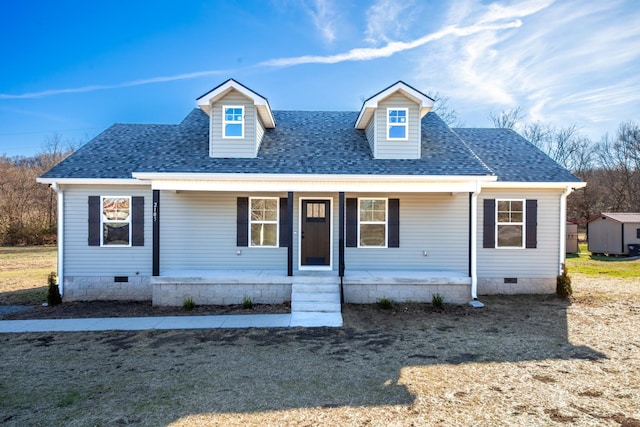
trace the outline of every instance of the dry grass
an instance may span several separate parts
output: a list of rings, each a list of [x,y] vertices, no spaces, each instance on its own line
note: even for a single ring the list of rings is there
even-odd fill
[[[381,310],[374,306],[345,306],[343,328],[75,333],[0,334],[0,425],[150,425],[197,426],[220,425],[487,425],[571,425],[640,426],[640,334],[640,277],[618,278],[572,273],[574,297],[570,303],[547,296],[482,297],[485,309],[449,306],[435,311],[428,305],[395,305],[393,310]],[[0,249],[0,303],[35,300],[55,262],[54,248]]]
[[[47,277],[49,273],[56,270],[56,246],[37,246],[35,247],[0,247],[0,304],[13,304],[17,305],[30,304],[39,304],[46,300],[47,286]]]
[[[485,308],[450,307],[434,312],[429,305],[400,305],[391,311],[369,306],[346,306],[344,328],[249,330],[168,331],[84,333],[0,334],[0,422],[9,425],[162,425],[185,426],[228,425],[576,425],[640,426],[640,373],[640,279],[615,279],[574,276],[575,301],[566,302],[547,296],[484,297]]]

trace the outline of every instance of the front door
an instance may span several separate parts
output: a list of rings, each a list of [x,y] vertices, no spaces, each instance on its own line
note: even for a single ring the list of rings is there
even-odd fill
[[[302,200],[301,231],[301,266],[306,267],[326,267],[330,266],[331,254],[331,204],[330,200]]]

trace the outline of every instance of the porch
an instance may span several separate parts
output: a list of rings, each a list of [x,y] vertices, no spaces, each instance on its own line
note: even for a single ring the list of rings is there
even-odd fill
[[[285,270],[170,270],[150,278],[152,289],[152,300],[154,305],[181,306],[185,298],[192,298],[196,304],[208,305],[213,304],[240,304],[246,296],[254,303],[265,304],[275,304],[292,301],[292,295],[298,295],[303,292],[310,293],[315,290],[325,295],[314,306],[322,308],[324,302],[336,302],[335,298],[328,297],[330,292],[336,293],[339,305],[341,287],[344,303],[374,303],[383,298],[395,301],[431,302],[432,296],[437,293],[443,296],[447,303],[464,303],[471,300],[471,279],[467,274],[456,271],[422,271],[410,270],[404,271],[382,270],[346,270],[342,281],[337,271],[295,271],[290,277]],[[304,311],[313,311],[307,303]]]

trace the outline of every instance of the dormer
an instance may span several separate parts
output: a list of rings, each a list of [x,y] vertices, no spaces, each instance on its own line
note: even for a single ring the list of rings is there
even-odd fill
[[[266,129],[275,128],[275,121],[267,99],[234,80],[230,79],[196,99],[199,107],[210,117],[209,142],[209,156],[217,158],[252,158],[256,157]]]
[[[356,129],[364,130],[375,159],[417,159],[421,157],[421,120],[431,109],[434,103],[433,99],[403,82],[399,81],[364,101],[355,125]]]

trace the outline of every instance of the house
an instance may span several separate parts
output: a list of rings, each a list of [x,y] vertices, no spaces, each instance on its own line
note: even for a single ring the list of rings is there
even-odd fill
[[[587,224],[587,228],[588,250],[594,254],[625,255],[630,255],[629,244],[640,245],[640,213],[602,213],[601,215],[590,220]]]
[[[359,112],[273,111],[266,98],[231,78],[198,98],[196,108],[178,125],[113,125],[38,179],[57,190],[59,239],[58,273],[64,300],[110,299],[150,300],[159,305],[180,305],[187,296],[199,304],[233,304],[247,297],[258,303],[292,302],[294,310],[340,310],[340,302],[371,303],[385,297],[397,301],[429,301],[438,292],[448,302],[461,303],[476,299],[479,294],[553,292],[565,255],[565,206],[567,194],[586,185],[510,129],[451,129],[432,111],[434,100],[401,80],[365,100]]]

